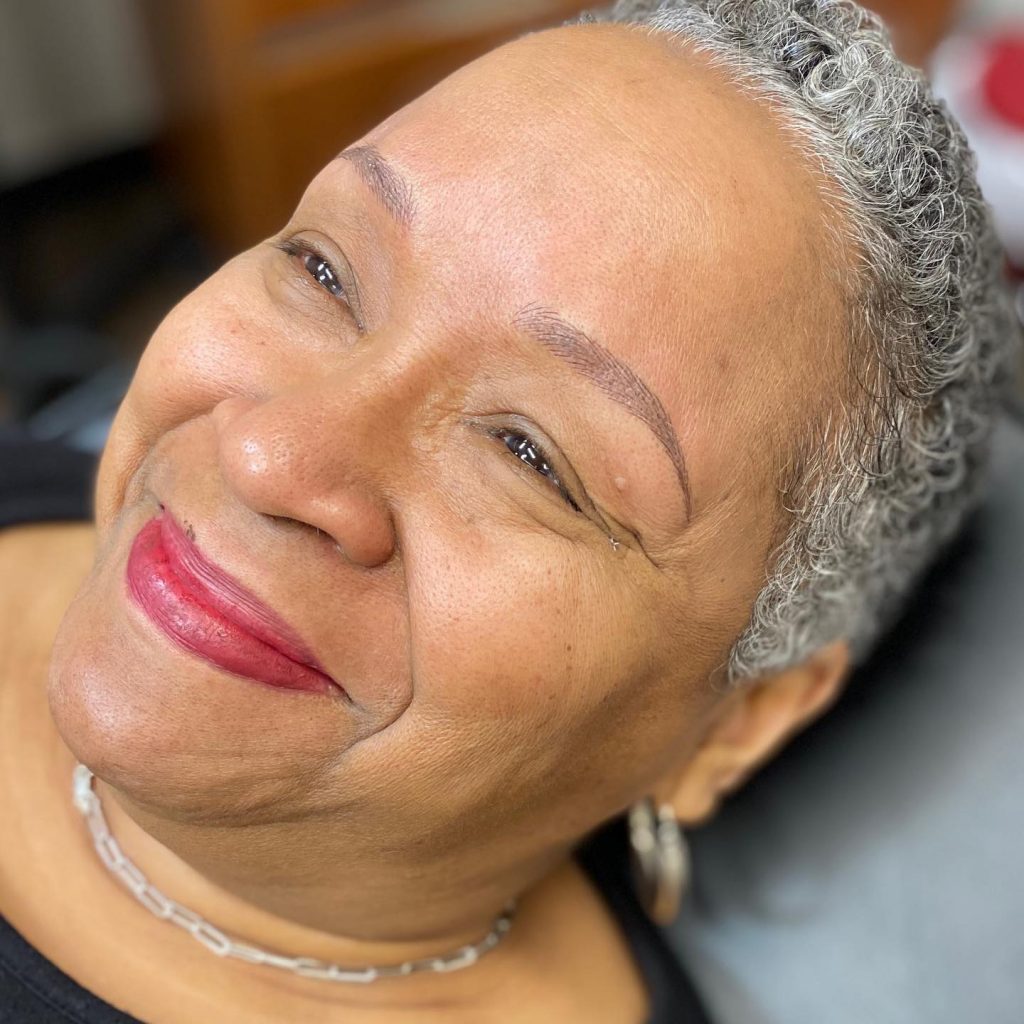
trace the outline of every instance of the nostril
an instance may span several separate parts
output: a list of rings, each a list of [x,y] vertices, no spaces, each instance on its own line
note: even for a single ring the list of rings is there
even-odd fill
[[[330,535],[326,533],[318,527],[314,526],[316,532],[318,537],[322,536],[330,540],[330,545],[335,551],[344,556],[344,551],[338,541],[333,539]]]
[[[339,554],[343,560],[361,568],[374,568],[387,562],[395,551],[395,538],[388,503],[375,481],[377,450],[372,444],[359,444],[360,436],[350,436],[348,445],[323,443],[326,411],[321,395],[303,387],[261,402],[241,395],[223,399],[213,409],[213,425],[216,436],[216,455],[224,485],[247,508],[273,520],[284,536],[297,537],[297,527],[310,544],[309,530],[317,529],[316,545],[325,557],[334,562]],[[329,432],[347,437],[346,423]]]

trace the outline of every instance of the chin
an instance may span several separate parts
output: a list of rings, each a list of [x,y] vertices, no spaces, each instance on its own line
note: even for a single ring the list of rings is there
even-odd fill
[[[129,600],[124,580],[124,545],[109,547],[66,611],[53,645],[47,688],[49,707],[58,733],[75,758],[134,805],[160,816],[180,821],[254,824],[322,807],[322,794],[337,789],[317,776],[358,739],[358,723],[337,704],[231,675],[181,649],[155,628]]]

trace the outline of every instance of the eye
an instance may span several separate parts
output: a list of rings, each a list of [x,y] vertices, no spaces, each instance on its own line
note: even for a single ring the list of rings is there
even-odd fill
[[[329,293],[347,302],[347,296],[335,270],[323,255],[307,243],[301,243],[293,239],[286,239],[277,243],[277,248],[288,255],[298,259],[308,274]]]
[[[296,239],[285,239],[275,243],[278,249],[298,261],[305,273],[330,295],[344,303],[353,316],[360,330],[365,328],[355,302],[346,289],[341,276],[329,260],[308,241]]]
[[[541,446],[527,435],[517,431],[500,428],[492,431],[493,436],[504,444],[511,454],[549,480],[566,502],[577,512],[581,511],[580,507],[567,490],[551,465],[547,455]]]
[[[345,293],[333,269],[325,259],[315,253],[308,253],[303,260],[303,264],[308,273],[322,286],[334,296],[345,299]]]

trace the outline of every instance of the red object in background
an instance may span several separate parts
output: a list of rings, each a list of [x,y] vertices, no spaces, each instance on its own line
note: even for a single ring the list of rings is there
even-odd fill
[[[997,38],[992,42],[988,55],[989,62],[983,77],[981,85],[986,104],[995,114],[1015,128],[1024,131],[1024,35]]]

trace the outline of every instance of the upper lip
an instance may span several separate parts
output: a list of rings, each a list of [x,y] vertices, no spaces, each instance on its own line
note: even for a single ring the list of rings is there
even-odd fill
[[[313,669],[340,688],[340,684],[330,676],[298,634],[278,613],[202,553],[165,506],[161,504],[162,514],[161,531],[164,547],[175,574],[207,604],[218,613],[290,659]]]

